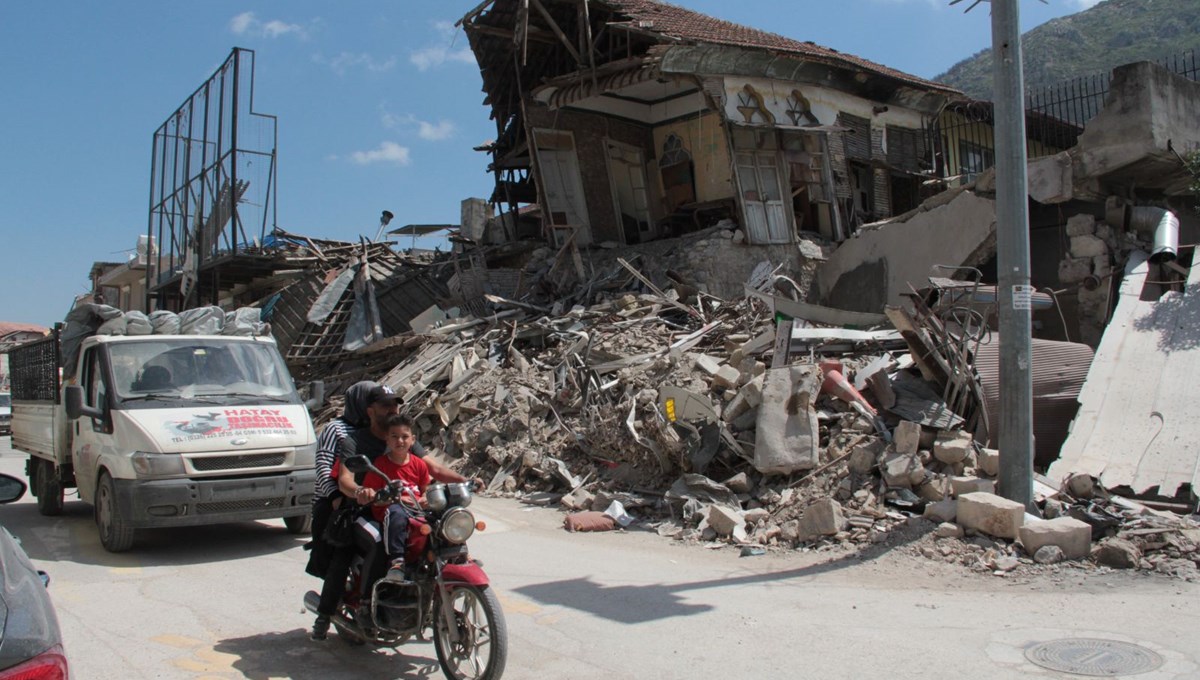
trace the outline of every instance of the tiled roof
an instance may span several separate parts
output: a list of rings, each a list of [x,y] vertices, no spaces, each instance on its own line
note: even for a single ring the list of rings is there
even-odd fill
[[[23,331],[28,332],[40,333],[44,334],[49,332],[49,329],[38,325],[15,322],[0,322],[0,338],[11,333]]]
[[[601,0],[607,5],[626,15],[637,25],[641,22],[653,22],[640,28],[683,41],[736,46],[797,55],[824,63],[860,69],[886,76],[917,86],[948,92],[959,92],[949,86],[920,78],[864,59],[810,42],[804,42],[719,19],[682,7],[654,0]]]

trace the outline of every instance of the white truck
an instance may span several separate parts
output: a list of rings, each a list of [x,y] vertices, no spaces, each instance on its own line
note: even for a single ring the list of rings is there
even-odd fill
[[[290,533],[306,533],[310,526],[310,505],[314,489],[316,441],[312,422],[272,337],[183,335],[94,336],[84,339],[77,355],[79,365],[63,370],[58,329],[48,338],[17,347],[10,352],[13,403],[12,446],[28,453],[27,471],[40,513],[54,516],[62,511],[64,489],[76,487],[80,498],[93,506],[102,545],[112,553],[130,549],[138,529],[282,518]]]

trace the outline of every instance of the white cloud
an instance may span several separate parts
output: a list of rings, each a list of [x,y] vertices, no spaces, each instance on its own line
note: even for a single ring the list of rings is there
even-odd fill
[[[1082,10],[1090,9],[1103,0],[1070,0],[1070,3]]]
[[[441,141],[451,138],[457,130],[454,122],[446,119],[439,120],[435,122],[421,120],[410,114],[403,116],[384,111],[381,114],[381,123],[385,128],[392,129],[406,127],[415,127],[418,138],[428,141]]]
[[[253,37],[276,38],[291,34],[302,39],[309,37],[307,31],[302,25],[289,23],[276,19],[263,22],[252,12],[245,12],[235,16],[230,22],[229,27],[230,31],[237,35]]]
[[[410,62],[416,66],[422,72],[449,63],[458,63],[475,64],[476,60],[474,55],[468,47],[453,47],[457,40],[462,34],[459,28],[455,27],[453,23],[448,21],[433,21],[431,24],[441,44],[429,46],[415,51],[410,54]]]
[[[364,53],[343,52],[331,58],[327,58],[320,54],[316,54],[312,58],[314,62],[328,66],[339,75],[343,75],[352,68],[363,68],[372,73],[379,73],[388,71],[395,67],[397,60],[394,56],[381,60]]]
[[[377,163],[392,163],[403,167],[410,163],[410,150],[406,147],[402,146],[390,141],[383,141],[378,148],[368,151],[355,151],[349,156],[353,162],[360,165],[367,165]]]

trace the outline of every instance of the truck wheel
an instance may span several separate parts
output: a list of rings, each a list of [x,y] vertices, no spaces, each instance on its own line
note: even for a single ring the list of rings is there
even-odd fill
[[[312,527],[312,518],[311,514],[297,516],[291,516],[283,518],[288,533],[294,535],[301,535],[311,533]]]
[[[48,461],[39,459],[36,463],[37,468],[34,475],[33,484],[39,513],[44,516],[59,516],[63,510],[63,489],[54,465]]]
[[[132,546],[134,538],[134,530],[125,524],[125,519],[121,517],[112,479],[107,472],[103,472],[100,477],[95,500],[95,516],[102,545],[107,550],[114,553],[126,551]]]

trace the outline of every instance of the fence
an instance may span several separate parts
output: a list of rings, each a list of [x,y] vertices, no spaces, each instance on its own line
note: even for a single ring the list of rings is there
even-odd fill
[[[1074,146],[1086,123],[1102,109],[1109,90],[1111,74],[1107,72],[1078,78],[1026,94],[1026,124],[1027,156],[1031,158],[1054,154]],[[939,175],[944,178],[961,176],[965,182],[994,165],[993,106],[991,102],[974,100],[952,104],[946,108],[934,129],[934,144],[937,154]],[[1156,60],[1157,64],[1176,74],[1194,81],[1200,80],[1200,72],[1195,49]]]

